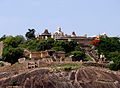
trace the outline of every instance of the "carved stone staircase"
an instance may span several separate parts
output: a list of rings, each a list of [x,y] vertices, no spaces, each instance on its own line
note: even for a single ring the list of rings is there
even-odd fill
[[[87,48],[85,49],[83,50],[85,50],[85,54],[89,56],[93,61],[93,62],[97,62],[98,60],[98,55],[96,50],[95,49],[91,49]]]

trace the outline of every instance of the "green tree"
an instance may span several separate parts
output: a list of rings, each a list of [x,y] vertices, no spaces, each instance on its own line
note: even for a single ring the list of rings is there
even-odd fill
[[[42,40],[44,41],[40,41],[37,46],[37,51],[42,51],[51,49],[53,47],[54,41],[52,40]]]
[[[41,42],[39,42],[39,44],[37,45],[37,51],[44,51],[44,50],[47,50],[49,46],[47,45],[47,42],[46,41],[41,41]],[[48,47],[47,46],[48,46]]]
[[[80,45],[76,45],[78,46],[75,46],[75,51],[82,51],[82,49]]]
[[[17,35],[16,37],[15,35],[15,40],[17,45],[22,44],[24,44],[26,40],[25,39],[22,35]]]
[[[3,56],[3,60],[8,62],[12,64],[16,63],[20,57],[21,58],[23,55],[23,49],[19,48],[14,48],[10,46],[6,46],[3,51],[3,55],[1,56]]]
[[[6,35],[3,35],[0,39],[0,41],[4,41],[6,39]]]
[[[61,41],[63,40],[59,41],[55,41],[54,46],[55,47],[60,47],[58,48],[62,47],[66,53],[70,53],[70,52],[75,50],[75,48],[77,45],[78,44],[74,41],[69,41],[71,42],[67,41]]]
[[[25,35],[28,41],[30,39],[35,39],[35,29],[28,29],[28,33],[27,31]]]
[[[12,36],[7,36],[4,40],[4,44],[7,46],[11,46],[15,48],[19,46],[19,45],[24,43],[25,41],[24,37],[20,35],[18,35],[14,37]]]
[[[54,46],[58,47],[57,46],[65,47],[66,44],[65,41],[59,40],[60,41],[55,41],[54,44]]]
[[[7,36],[5,40],[4,39],[4,44],[7,46],[17,47],[16,43],[14,42],[16,42],[14,37],[12,36]]]
[[[52,50],[57,51],[65,51],[64,48],[63,48],[60,46],[56,47],[53,47]]]
[[[101,39],[97,47],[95,48],[97,49],[99,54],[103,53],[107,59],[107,60],[112,61],[113,61],[113,63],[109,65],[109,68],[112,70],[119,70],[120,68],[120,38],[116,37],[108,37],[104,38],[101,38]]]
[[[77,42],[75,41],[69,41],[68,44],[68,49],[67,47],[68,52],[74,51],[76,47],[77,46],[78,46]]]
[[[19,45],[24,43],[24,37],[22,36],[14,36],[16,37],[11,36],[7,36],[4,40],[3,43],[4,41],[4,47],[2,56],[2,60],[9,62],[13,64],[18,61],[19,58],[23,56],[23,51],[22,47],[19,47]]]
[[[111,54],[112,57],[111,58],[113,62],[113,63],[110,64],[109,67],[111,70],[116,70],[114,71],[120,70],[120,54],[117,52],[115,52]]]
[[[110,52],[120,51],[120,39],[116,37],[108,37],[106,38],[101,38],[100,42],[98,46],[95,48],[97,49],[99,54],[103,53],[109,60],[108,56]]]
[[[45,39],[46,47],[44,48],[48,49],[51,49],[53,47],[55,40],[51,38],[50,38],[46,40]]]
[[[37,46],[39,43],[39,41],[37,40],[27,40],[22,46],[22,47],[31,51],[37,51]]]
[[[118,58],[119,52],[117,51],[113,52],[109,52],[107,56],[107,59],[108,57],[110,61],[113,61],[117,56]]]
[[[36,39],[32,40],[27,40],[23,45],[23,47],[31,51],[40,51],[47,50],[52,48],[54,43],[54,39],[41,40],[37,40]]]
[[[71,52],[71,53],[73,61],[77,61],[84,60],[85,56],[85,53],[81,51],[75,51]]]
[[[59,40],[61,41],[55,41],[53,46],[57,48],[56,49],[58,48],[61,49],[59,48],[63,49],[66,53],[67,43],[65,41]],[[54,49],[55,49],[55,48],[54,47]]]

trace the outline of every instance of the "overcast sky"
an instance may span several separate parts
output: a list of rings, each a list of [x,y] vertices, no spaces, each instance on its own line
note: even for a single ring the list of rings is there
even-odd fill
[[[0,36],[5,35],[3,34],[10,35],[24,35],[27,31],[27,29],[32,28],[36,29],[36,33],[40,33],[44,31],[45,28],[47,28],[50,30],[48,31],[53,33],[56,29],[57,27],[61,27],[64,32],[68,34],[71,34],[72,31],[75,31],[77,35],[81,35],[88,34],[88,36],[97,35],[105,32],[107,34],[111,36],[116,36],[120,35],[120,0],[0,0]]]

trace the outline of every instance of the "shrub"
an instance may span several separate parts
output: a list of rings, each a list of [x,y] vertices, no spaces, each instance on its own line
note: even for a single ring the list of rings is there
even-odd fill
[[[11,80],[10,83],[11,86],[18,86],[19,85],[17,80]]]
[[[84,60],[85,56],[85,53],[81,51],[74,51],[70,53],[72,54],[70,55],[74,55],[72,57],[72,61],[77,61]]]
[[[65,51],[64,48],[63,48],[60,46],[56,47],[53,47],[52,50],[57,51]]]
[[[0,62],[0,67],[4,66],[4,63],[2,62]]]
[[[72,67],[64,67],[64,71],[71,71],[72,69]]]
[[[108,66],[110,70],[118,71],[120,69],[118,65],[114,63],[113,63],[109,65]]]

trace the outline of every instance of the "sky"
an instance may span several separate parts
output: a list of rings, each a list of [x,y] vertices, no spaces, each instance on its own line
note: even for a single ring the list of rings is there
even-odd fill
[[[52,33],[56,31],[58,27],[61,27],[63,32],[66,34],[71,34],[74,30],[78,36],[82,36],[82,35],[86,34],[89,36],[98,35],[104,33],[105,33],[109,36],[120,36],[120,0],[0,0],[0,36],[4,35],[25,35],[25,34],[28,30],[29,29],[34,29],[36,30],[36,34],[41,34],[44,30],[46,28]]]

